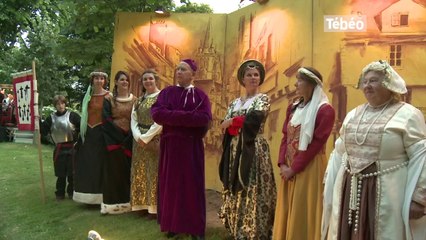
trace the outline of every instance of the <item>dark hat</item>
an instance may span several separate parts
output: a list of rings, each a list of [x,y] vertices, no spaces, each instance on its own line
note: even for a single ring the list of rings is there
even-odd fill
[[[243,81],[244,76],[246,69],[248,69],[253,68],[258,69],[260,76],[260,81],[259,86],[264,82],[265,76],[265,69],[263,65],[263,64],[258,61],[253,59],[248,59],[250,60],[246,60],[242,63],[241,64],[238,70],[237,75],[238,80],[242,86],[244,86]]]
[[[184,59],[180,61],[183,62],[187,63],[194,72],[197,71],[197,67],[198,69],[196,62],[192,59]]]

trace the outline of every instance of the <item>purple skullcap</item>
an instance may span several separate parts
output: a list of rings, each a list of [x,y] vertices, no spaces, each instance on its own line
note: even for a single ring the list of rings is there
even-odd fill
[[[190,58],[181,60],[183,62],[187,63],[194,72],[196,71],[198,67],[197,66],[196,62],[192,59],[188,59]]]

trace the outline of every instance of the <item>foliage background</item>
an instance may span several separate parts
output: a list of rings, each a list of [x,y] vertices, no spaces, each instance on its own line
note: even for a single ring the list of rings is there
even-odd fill
[[[114,18],[117,11],[138,12],[151,12],[161,7],[166,11],[212,13],[212,9],[208,5],[192,3],[188,0],[181,0],[182,6],[178,7],[170,0],[55,0],[1,0],[0,5],[0,83],[11,83],[11,73],[30,69],[32,60],[36,60],[36,72],[40,93],[39,97],[40,107],[51,104],[53,96],[60,93],[68,96],[70,105],[78,107],[88,86],[88,74],[95,69],[101,69],[109,73],[111,65],[113,46]]]

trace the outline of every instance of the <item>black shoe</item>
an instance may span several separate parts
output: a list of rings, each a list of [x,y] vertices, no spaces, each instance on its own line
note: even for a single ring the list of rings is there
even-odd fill
[[[56,200],[59,201],[66,199],[65,198],[65,196],[60,195],[56,195]]]
[[[166,235],[167,238],[172,238],[176,236],[178,234],[171,232],[167,232]]]

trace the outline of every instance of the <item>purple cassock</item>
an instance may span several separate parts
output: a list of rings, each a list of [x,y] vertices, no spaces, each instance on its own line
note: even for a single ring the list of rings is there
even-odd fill
[[[151,109],[152,117],[155,122],[163,126],[160,144],[160,152],[158,183],[158,221],[162,232],[184,233],[195,235],[204,235],[206,224],[205,176],[203,139],[208,129],[212,118],[210,101],[207,95],[200,89],[193,87],[184,88],[177,86],[171,86],[162,90]]]

